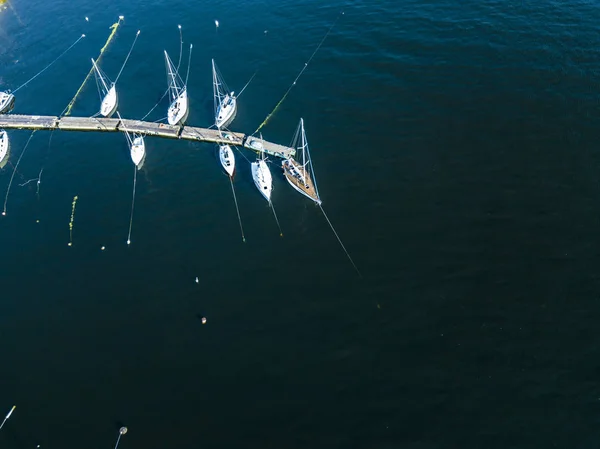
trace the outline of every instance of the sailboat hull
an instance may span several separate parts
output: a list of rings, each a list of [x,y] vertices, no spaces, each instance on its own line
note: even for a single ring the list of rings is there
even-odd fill
[[[312,179],[304,174],[301,166],[297,162],[290,158],[282,162],[282,166],[285,178],[292,187],[300,193],[310,199],[317,204],[321,205],[321,201],[318,196],[313,183]]]
[[[135,138],[132,143],[130,151],[131,159],[138,169],[140,169],[144,161],[146,153],[145,148],[145,143],[143,137],[140,136]]]
[[[219,156],[220,162],[223,168],[227,174],[231,177],[233,177],[235,169],[235,160],[233,152],[229,145],[219,145]]]
[[[237,97],[231,97],[228,101],[217,108],[215,125],[219,129],[224,128],[230,125],[236,116],[237,110]]]
[[[0,132],[0,168],[2,168],[6,165],[8,158],[10,144],[8,135],[6,131],[2,130]]]
[[[259,160],[251,163],[251,170],[253,179],[256,186],[265,199],[269,202],[271,201],[272,185],[272,177],[269,168],[264,160]]]
[[[118,103],[118,98],[115,85],[113,85],[102,100],[100,112],[102,116],[106,117],[110,117],[116,112]]]
[[[15,96],[14,95],[7,92],[0,92],[0,114],[9,112],[13,109],[15,100]]]
[[[187,118],[189,113],[187,92],[185,89],[174,102],[169,106],[168,113],[167,117],[169,125],[175,126],[176,125],[183,124]]]

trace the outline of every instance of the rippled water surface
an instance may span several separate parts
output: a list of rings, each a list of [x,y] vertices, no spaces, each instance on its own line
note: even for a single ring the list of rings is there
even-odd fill
[[[246,236],[242,243],[229,182],[220,168],[213,145],[147,138],[147,162],[139,173],[131,247],[126,247],[133,172],[124,138],[118,134],[54,132],[36,132],[19,165],[0,225],[0,411],[18,407],[0,433],[1,448],[111,448],[121,424],[130,427],[121,448],[484,448],[595,447],[600,403],[598,378],[600,298],[600,220],[599,3],[595,1],[317,1],[190,2],[161,0],[101,3],[86,0],[45,2],[11,0],[0,13],[0,89],[17,87],[51,61],[83,32],[88,37],[18,95],[14,114],[59,114],[73,97],[120,14],[126,17],[101,61],[104,72],[116,75],[138,28],[141,36],[119,81],[120,114],[139,119],[154,105],[166,87],[163,49],[178,58],[178,24],[182,24],[185,46],[194,43],[189,83],[191,125],[209,126],[212,112],[211,58],[215,58],[229,86],[238,91],[257,72],[241,99],[233,130],[252,134],[283,95],[338,16],[336,25],[286,99],[262,131],[266,139],[287,145],[301,116],[304,120],[324,207],[364,277],[358,279],[318,208],[289,188],[273,159],[274,203],[284,236],[280,237],[273,215],[253,185],[248,162],[236,152],[238,171],[234,182]],[[10,162],[0,173],[1,199],[30,132],[13,130]],[[99,107],[93,80],[82,92],[71,114],[92,115]],[[67,245],[73,196],[78,195],[71,248]],[[164,101],[148,119],[165,117]],[[39,199],[33,181],[43,169]]]

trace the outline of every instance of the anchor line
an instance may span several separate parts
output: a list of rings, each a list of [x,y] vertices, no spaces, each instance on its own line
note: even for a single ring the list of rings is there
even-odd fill
[[[188,66],[186,75],[185,86],[187,87],[188,80],[190,69],[192,52],[193,44],[190,44],[190,48],[188,60]]]
[[[279,221],[275,211],[274,205],[273,205],[272,201],[269,200],[269,205],[272,211],[280,233],[280,237],[283,237],[283,235]]]
[[[334,234],[347,257],[356,271],[360,279],[361,277],[362,279],[362,275],[361,273],[354,262],[349,253],[346,249],[339,236],[328,217],[325,212],[322,206],[319,203],[319,207]]]
[[[140,32],[140,30],[138,30],[136,34],[136,36],[132,44],[125,60],[116,78],[113,83],[116,84],[120,76],[126,65],[134,47],[139,36]]]
[[[8,197],[9,195],[13,180],[19,164],[32,138],[36,131],[32,131],[23,149],[15,166],[9,182],[5,198],[3,211],[2,214],[4,217],[6,214]]]
[[[180,49],[178,63],[176,69],[177,72],[179,69],[182,58],[183,41],[182,34],[182,30],[181,25],[178,25],[180,36]]]
[[[49,68],[63,56],[70,50],[80,41],[84,38],[85,38],[85,34],[82,34],[77,40],[55,59],[43,69],[27,81],[13,91],[12,92],[13,94],[30,83],[32,81],[35,79]]]
[[[131,242],[130,237],[131,237],[132,227],[134,208],[135,196],[136,189],[137,175],[137,168],[134,164],[134,178],[133,189],[132,198],[131,209],[129,227],[127,242],[128,246]]]
[[[237,214],[241,233],[242,239],[244,243],[245,241],[245,237],[240,214],[238,204],[234,187],[233,182],[233,178],[229,177],[230,182],[233,196]]]
[[[244,91],[245,90],[256,75],[258,73],[258,69],[257,71],[255,71],[255,72],[250,79],[237,95],[237,98],[239,98]]]
[[[344,13],[342,10],[338,15],[334,22],[329,29],[318,45],[293,82],[280,100],[257,129],[252,133],[252,137],[263,128],[267,124],[270,119],[286,98],[291,90],[296,84],[298,80],[307,68],[310,63],[329,35],[340,18]]]

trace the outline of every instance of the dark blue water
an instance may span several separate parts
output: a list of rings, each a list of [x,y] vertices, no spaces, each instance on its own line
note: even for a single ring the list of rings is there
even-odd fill
[[[288,144],[300,117],[304,118],[324,206],[364,276],[358,280],[318,209],[290,188],[274,166],[273,199],[285,237],[281,238],[272,214],[252,183],[248,163],[238,154],[235,184],[247,241],[241,242],[230,186],[210,145],[147,138],[147,160],[139,176],[131,247],[126,246],[133,171],[123,135],[55,132],[36,132],[20,164],[0,227],[0,411],[18,407],[0,434],[1,448],[111,448],[121,424],[129,427],[120,448],[484,448],[596,447],[600,432],[599,338],[600,298],[600,170],[598,93],[600,4],[595,1],[551,2],[446,1],[254,2],[130,2],[120,6],[89,1],[13,2],[0,13],[0,88],[14,88],[32,76],[84,32],[87,39],[18,95],[15,114],[59,114],[73,97],[120,13],[126,17],[101,64],[114,77],[138,28],[141,37],[119,82],[120,112],[131,119],[145,115],[166,88],[163,49],[178,57],[178,23],[183,26],[185,46],[194,43],[190,80],[191,125],[211,124],[212,96],[210,58],[215,58],[229,86],[238,91],[257,70],[257,75],[241,98],[233,130],[252,133],[282,96],[343,8],[342,16],[300,80],[262,132],[267,140]],[[9,131],[13,148],[9,165],[0,174],[2,198],[29,131]],[[98,97],[92,81],[77,100],[72,115],[91,115],[98,110]],[[72,247],[67,246],[73,196],[78,195]],[[44,168],[39,199],[35,183],[20,187]],[[164,118],[165,103],[149,119]]]

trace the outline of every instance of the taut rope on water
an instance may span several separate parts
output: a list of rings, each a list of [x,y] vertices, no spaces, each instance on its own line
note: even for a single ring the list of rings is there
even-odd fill
[[[26,86],[49,68],[56,62],[71,49],[80,41],[84,38],[85,38],[85,34],[82,34],[77,40],[62,53],[49,64],[39,72],[27,81],[13,91],[12,90],[13,95],[15,93],[22,88]]]
[[[21,153],[13,170],[13,172],[10,179],[5,198],[3,211],[1,215],[6,216],[7,204],[8,198],[15,174],[17,170],[19,164],[32,138],[35,133],[35,131],[33,131],[30,135]]]
[[[360,279],[361,277],[362,279],[362,275],[361,273],[354,262],[349,253],[346,249],[340,238],[328,217],[325,212],[322,206],[319,204],[318,206],[323,214],[339,243],[346,255],[349,260],[356,271]]]
[[[323,44],[326,39],[340,18],[344,13],[342,10],[318,45],[293,82],[280,100],[257,129],[251,134],[254,135],[262,129],[268,122],[272,116],[284,101],[291,90],[296,84],[298,80],[307,68],[309,64]]]
[[[233,178],[229,177],[230,182],[235,205],[237,214],[243,242],[245,243],[245,237],[243,228],[240,214],[238,204],[234,187],[233,182]]]
[[[127,242],[127,246],[131,244],[131,239],[132,226],[134,209],[135,197],[136,190],[137,174],[137,168],[134,163],[134,174],[133,189],[132,196],[131,209],[129,227]]]

